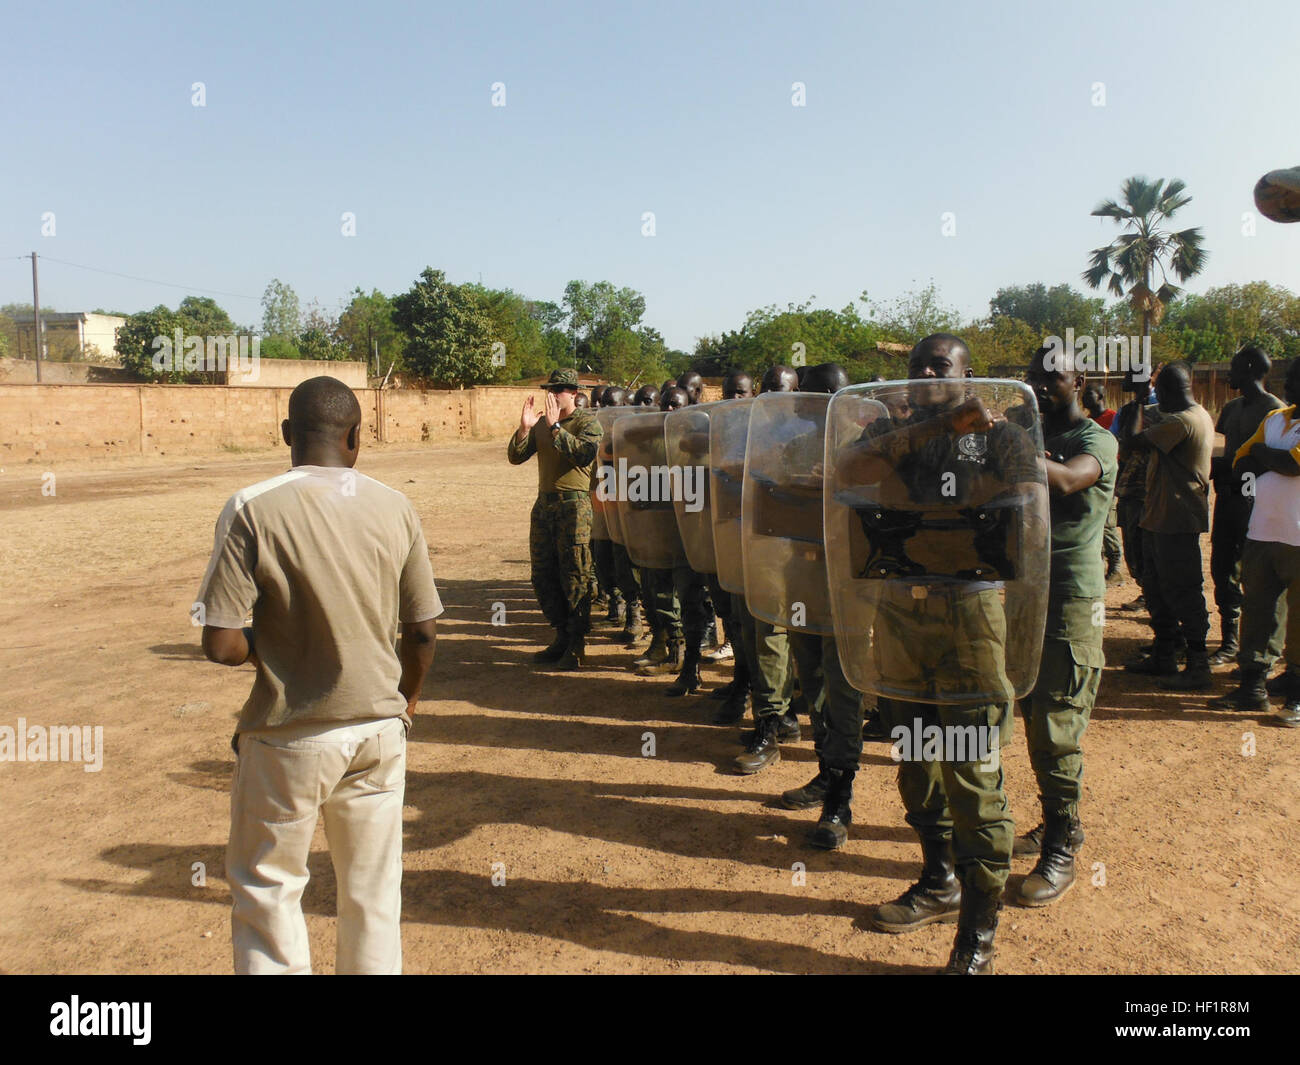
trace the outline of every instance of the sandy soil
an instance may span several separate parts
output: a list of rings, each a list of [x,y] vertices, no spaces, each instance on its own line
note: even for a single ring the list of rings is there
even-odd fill
[[[590,670],[577,675],[536,673],[527,660],[546,632],[527,583],[527,520],[536,472],[508,466],[498,443],[366,451],[358,467],[409,494],[422,514],[447,612],[440,621],[438,656],[410,744],[404,891],[406,969],[413,972],[930,972],[947,958],[952,925],[892,938],[855,927],[869,906],[896,896],[917,874],[918,848],[904,822],[885,745],[869,746],[860,776],[850,843],[831,855],[803,845],[816,812],[788,813],[773,800],[816,770],[810,740],[787,748],[780,764],[752,778],[730,773],[737,731],[709,726],[712,700],[663,698],[664,679],[635,678],[623,668],[632,655],[596,630]],[[41,495],[41,469],[12,467],[0,476],[1,723],[103,725],[103,771],[56,763],[0,763],[0,969],[9,972],[229,972],[228,890],[223,878],[233,722],[252,675],[205,663],[187,613],[210,550],[213,522],[229,494],[288,466],[284,451],[181,462],[173,459],[56,466],[56,496]],[[1046,912],[1007,907],[998,938],[1002,972],[1294,972],[1300,969],[1300,733],[1254,717],[1207,710],[1207,697],[1168,695],[1117,668],[1145,638],[1145,626],[1111,610],[1106,675],[1087,741],[1084,877],[1064,902]],[[333,874],[319,830],[305,902],[317,969],[333,968]],[[1008,788],[1021,831],[1037,823],[1036,791],[1018,723],[1015,747],[1006,753]],[[1110,591],[1112,609],[1137,594],[1131,582]],[[730,665],[707,667],[709,682],[728,680]],[[506,625],[492,625],[493,603],[505,603]],[[654,733],[656,757],[642,756],[645,733]],[[505,885],[492,886],[494,863],[504,863]],[[795,886],[794,863],[806,865],[806,884]],[[1017,859],[1012,889],[1032,865]]]

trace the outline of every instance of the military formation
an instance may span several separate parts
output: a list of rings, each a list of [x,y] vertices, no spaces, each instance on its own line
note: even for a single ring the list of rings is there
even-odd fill
[[[1300,604],[1288,615],[1285,598],[1300,583],[1300,425],[1263,387],[1269,360],[1254,347],[1238,353],[1231,383],[1241,394],[1220,416],[1224,457],[1211,458],[1216,427],[1191,395],[1190,373],[1181,363],[1125,378],[1133,401],[1111,412],[1065,352],[1045,347],[1033,355],[1021,381],[977,379],[962,339],[936,333],[911,350],[906,380],[853,385],[840,366],[772,367],[758,381],[738,370],[724,378],[721,401],[705,402],[698,372],[634,391],[607,384],[583,394],[575,370],[552,372],[541,405],[527,400],[507,454],[516,465],[538,456],[539,494],[530,519],[532,583],[555,640],[533,657],[539,668],[581,670],[594,608],[629,650],[650,639],[627,667],[640,675],[670,677],[666,697],[699,693],[702,661],[733,662],[732,680],[710,692],[714,725],[741,726],[735,773],[761,774],[810,724],[819,768],[811,780],[779,797],[788,810],[821,809],[807,843],[827,850],[844,846],[852,823],[852,795],[865,741],[892,741],[905,817],[921,844],[921,875],[901,896],[875,906],[869,923],[883,933],[906,933],[941,921],[957,924],[947,974],[992,973],[993,942],[1014,856],[1036,860],[1013,901],[1028,908],[1054,905],[1072,888],[1085,835],[1081,810],[1082,741],[1102,678],[1106,589],[1126,563],[1150,615],[1154,642],[1126,668],[1176,692],[1207,690],[1212,665],[1238,663],[1238,686],[1214,704],[1223,709],[1267,713],[1271,693],[1286,696],[1279,723],[1300,725]],[[998,752],[1009,744],[1018,702],[1041,807],[1038,827],[1016,838]],[[1206,649],[1209,621],[1201,585],[1200,534],[1208,530],[1210,477],[1217,488],[1211,568],[1223,639],[1214,657]],[[1287,403],[1300,401],[1300,370],[1287,375]],[[1285,645],[1287,672],[1267,680]]]

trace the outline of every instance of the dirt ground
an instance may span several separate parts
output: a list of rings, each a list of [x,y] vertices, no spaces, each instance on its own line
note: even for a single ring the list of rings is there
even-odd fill
[[[589,645],[592,667],[578,675],[537,673],[527,661],[547,633],[528,585],[527,524],[536,470],[508,466],[501,443],[366,450],[358,468],[405,492],[421,511],[446,612],[440,620],[437,658],[410,742],[403,888],[407,972],[929,972],[947,959],[953,925],[893,937],[857,929],[868,907],[896,896],[917,874],[919,850],[904,821],[886,745],[869,745],[859,777],[850,842],[841,852],[811,851],[802,841],[817,812],[789,813],[773,800],[816,771],[810,739],[786,748],[779,765],[750,778],[729,772],[738,730],[710,726],[711,699],[664,699],[665,678],[637,678],[623,668],[632,656],[599,625]],[[228,741],[252,674],[204,662],[188,612],[209,554],[214,520],[229,494],[288,467],[285,453],[54,465],[56,495],[42,495],[42,468],[12,466],[0,475],[1,723],[103,725],[105,761],[97,774],[71,764],[0,762],[0,969],[7,972],[230,972],[229,895],[222,868],[233,757]],[[1148,630],[1115,608],[1137,594],[1131,581],[1110,591],[1106,673],[1087,737],[1082,878],[1063,902],[1048,910],[1004,909],[996,962],[1003,973],[1259,973],[1300,971],[1300,733],[1254,717],[1207,710],[1208,696],[1169,695],[1119,669]],[[318,829],[305,905],[317,971],[332,970],[334,883],[322,830]],[[1018,721],[1014,748],[1004,753],[1013,812],[1021,832],[1037,823],[1036,793]],[[706,669],[708,685],[730,678],[730,664]],[[642,756],[646,732],[655,734],[656,757]],[[1017,858],[1012,890],[1033,863]],[[493,626],[494,603],[505,604],[505,626]],[[806,883],[796,886],[795,863],[806,865]]]

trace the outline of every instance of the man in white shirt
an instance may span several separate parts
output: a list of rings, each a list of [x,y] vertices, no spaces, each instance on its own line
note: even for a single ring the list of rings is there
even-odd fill
[[[1285,706],[1277,714],[1283,726],[1300,727],[1300,621],[1300,419],[1295,415],[1300,401],[1300,359],[1290,365],[1283,390],[1288,405],[1269,414],[1236,453],[1233,472],[1254,477],[1254,500],[1242,562],[1243,606],[1241,646],[1238,658],[1241,675],[1240,686],[1214,704],[1219,708],[1262,713],[1270,708],[1264,680],[1277,657],[1277,610],[1279,597],[1285,592],[1288,600],[1285,649],[1288,683]]]

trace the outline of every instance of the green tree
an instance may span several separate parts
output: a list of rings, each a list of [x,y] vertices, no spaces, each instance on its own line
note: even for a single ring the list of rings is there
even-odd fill
[[[990,302],[990,320],[995,323],[1002,319],[1017,319],[1042,339],[1052,335],[1064,337],[1066,328],[1073,329],[1076,334],[1098,335],[1102,330],[1098,326],[1104,315],[1104,299],[1084,296],[1067,284],[1059,284],[1049,288],[1041,282],[1025,285],[999,288]]]
[[[291,338],[297,336],[301,330],[299,300],[292,287],[274,278],[266,287],[261,302],[263,309],[262,333],[265,338],[278,337]]]
[[[491,361],[492,321],[484,312],[475,293],[447,281],[443,272],[426,267],[411,289],[393,298],[393,321],[406,336],[404,367],[415,376],[434,383],[455,383],[463,386],[491,379],[494,375]]]
[[[598,343],[618,331],[634,331],[640,323],[645,311],[645,297],[631,288],[617,288],[607,281],[591,283],[575,280],[566,285],[562,304],[568,319],[569,332],[577,364],[587,363],[599,372],[612,376],[600,363],[597,351],[608,350],[603,346],[597,347]]]
[[[1112,295],[1127,300],[1141,320],[1141,336],[1148,337],[1180,289],[1169,281],[1170,270],[1182,282],[1201,272],[1208,256],[1203,247],[1203,236],[1198,226],[1176,232],[1161,225],[1191,200],[1181,179],[1150,181],[1136,175],[1125,180],[1121,189],[1121,202],[1105,200],[1090,213],[1114,221],[1126,231],[1111,244],[1095,249],[1082,278],[1094,290],[1105,284]],[[1160,284],[1154,291],[1151,287],[1158,271]]]
[[[366,362],[376,375],[382,375],[392,362],[401,360],[405,339],[393,321],[392,300],[375,288],[368,296],[358,287],[353,290],[351,301],[338,318],[337,335],[348,359]],[[377,361],[374,353],[377,346],[378,352]]]

